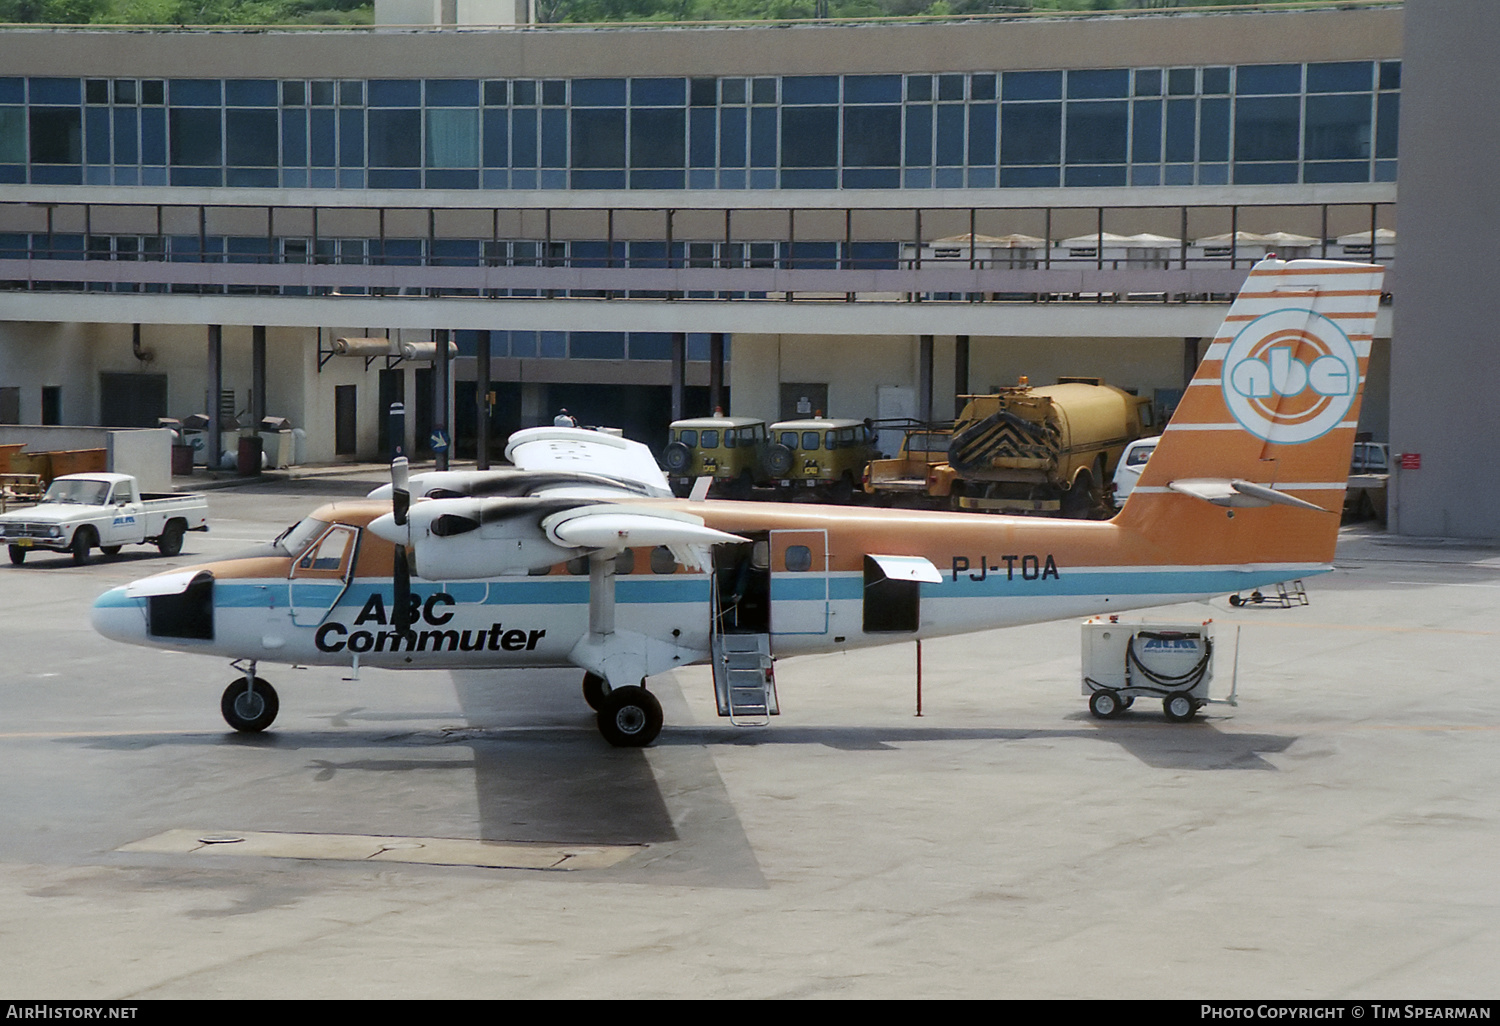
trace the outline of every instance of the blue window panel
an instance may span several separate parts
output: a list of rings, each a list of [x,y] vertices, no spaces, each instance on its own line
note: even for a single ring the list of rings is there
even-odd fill
[[[933,80],[931,75],[923,74],[921,75],[907,75],[906,80],[906,97],[908,101],[929,101],[933,99]]]
[[[850,75],[844,77],[844,103],[851,104],[896,103],[901,102],[902,80],[901,75]]]
[[[965,146],[965,108],[961,105],[939,105],[937,109],[936,134],[936,164],[942,166],[962,165]]]
[[[277,82],[270,80],[226,80],[224,86],[225,106],[256,107],[274,107],[278,105],[278,89]]]
[[[111,167],[107,166],[85,166],[84,185],[112,185]]]
[[[231,166],[246,167],[274,167],[278,165],[279,119],[278,112],[273,109],[228,109],[225,115],[225,147],[226,163]]]
[[[33,237],[35,247],[40,251],[46,251],[53,259],[80,260],[84,259],[84,236],[75,234],[54,234],[36,233]]]
[[[972,74],[970,84],[970,98],[974,100],[993,100],[997,98],[996,77],[993,73]]]
[[[478,347],[478,331],[471,329],[455,329],[452,333],[452,339],[456,346],[458,355],[462,357],[476,356]],[[493,355],[493,345],[491,351]]]
[[[782,170],[780,186],[784,189],[838,189],[838,171],[832,168],[822,169],[797,168]]]
[[[1152,165],[1132,165],[1130,172],[1130,185],[1135,186],[1156,186],[1161,184],[1161,167]]]
[[[335,188],[337,184],[337,172],[331,169],[314,169],[309,172],[309,185],[314,188]]]
[[[901,164],[901,108],[897,106],[870,106],[866,107],[846,107],[843,112],[843,164],[847,167],[895,167]]]
[[[1379,159],[1392,159],[1397,157],[1399,129],[1399,94],[1390,93],[1377,96],[1377,117],[1375,141],[1375,156]]]
[[[550,109],[541,111],[541,166],[545,168],[563,168],[567,166],[567,123],[568,111],[561,109]]]
[[[0,77],[0,104],[23,104],[25,100],[25,79],[17,77]]]
[[[667,268],[667,250],[665,242],[652,240],[644,240],[627,243],[626,264],[630,267],[655,268]]]
[[[483,91],[483,101],[485,106],[504,106],[508,103],[509,95],[509,83],[502,80],[493,80],[484,82]]]
[[[720,92],[721,102],[725,104],[744,104],[746,100],[746,81],[742,78],[726,78],[720,80]]]
[[[1392,182],[1396,181],[1397,175],[1397,161],[1393,160],[1386,161],[1377,161],[1375,167],[1375,173],[1374,180],[1378,182]]]
[[[92,165],[106,165],[111,162],[110,149],[110,112],[108,108],[92,107],[86,110],[85,123],[85,162]]]
[[[331,109],[320,109],[316,108],[309,111],[310,127],[309,131],[311,167],[334,167],[336,162],[336,148],[335,111]]]
[[[340,109],[339,114],[339,140],[340,144],[339,163],[340,168],[363,168],[365,164],[365,130],[364,111],[357,109]]]
[[[280,185],[278,170],[274,167],[248,168],[229,167],[225,173],[226,177],[225,184],[231,187],[266,188],[274,188]]]
[[[574,108],[585,107],[624,107],[626,102],[626,84],[624,79],[574,79],[573,84],[573,104]]]
[[[1401,61],[1386,61],[1380,63],[1378,75],[1378,88],[1382,90],[1392,90],[1399,89],[1401,85]]]
[[[404,79],[400,80],[377,80],[368,81],[368,105],[372,108],[383,107],[390,108],[421,107],[421,81]]]
[[[107,104],[109,100],[109,80],[95,79],[87,79],[85,83],[85,103],[90,104]]]
[[[935,170],[934,187],[940,189],[963,188],[965,184],[965,176],[963,167],[940,167]]]
[[[481,173],[482,189],[503,190],[511,188],[509,171],[485,169]]]
[[[1134,72],[1134,87],[1133,94],[1138,97],[1158,97],[1162,95],[1163,89],[1163,72],[1159,69],[1139,69]]]
[[[1039,100],[1062,99],[1063,75],[1061,71],[1046,71],[1044,72],[1005,72],[1002,78],[1002,100]]]
[[[686,165],[686,113],[684,109],[632,109],[630,120],[630,167],[635,168],[680,168]]]
[[[933,109],[927,105],[917,106],[906,107],[905,138],[905,164],[909,167],[923,167],[932,165],[932,143]]]
[[[80,164],[82,160],[82,113],[78,107],[60,108],[32,107],[29,112],[30,161],[34,164]]]
[[[1131,140],[1131,160],[1138,163],[1156,163],[1161,160],[1162,148],[1162,127],[1163,105],[1161,100],[1144,100],[1133,102],[1133,120]]]
[[[641,78],[630,80],[630,97],[632,106],[685,106],[687,91],[687,83],[685,78]]]
[[[570,187],[576,189],[623,189],[628,184],[624,168],[616,170],[600,170],[586,171],[574,170],[570,176]]]
[[[843,187],[853,189],[893,189],[900,188],[900,172],[898,168],[853,168],[843,171]]]
[[[1202,86],[1201,91],[1203,95],[1224,95],[1230,92],[1230,69],[1226,67],[1210,67],[1202,69]],[[1292,68],[1300,68],[1293,64]]]
[[[172,166],[169,183],[173,186],[204,187],[218,187],[223,185],[223,172],[221,168],[212,167]]]
[[[281,112],[282,164],[287,167],[304,167],[308,164],[307,135],[307,112],[303,109],[285,109]]]
[[[782,79],[782,103],[801,105],[836,104],[839,100],[839,79],[835,76],[787,76]]]
[[[1034,166],[1036,167],[1001,167],[1000,172],[1000,188],[1010,188],[1056,187],[1059,182],[1059,168],[1055,166],[1047,167]]]
[[[527,80],[512,82],[512,103],[517,106],[528,106],[535,105],[537,101],[536,82]]]
[[[718,79],[699,77],[691,79],[689,85],[689,105],[693,107],[714,107],[717,101]],[[575,106],[576,102],[576,82],[575,84]]]
[[[1235,92],[1240,96],[1255,95],[1292,94],[1300,92],[1302,83],[1302,67],[1298,64],[1280,64],[1276,65],[1254,65],[1240,66],[1237,71]],[[1205,93],[1211,92],[1205,84]]]
[[[509,113],[502,109],[485,109],[482,116],[483,134],[483,166],[487,168],[502,169],[508,167],[509,151]]]
[[[672,334],[668,332],[634,332],[627,334],[629,359],[636,360],[668,360],[672,358]],[[575,333],[575,352],[576,350],[577,337]]]
[[[572,167],[585,169],[602,168],[624,168],[626,161],[626,112],[622,109],[574,109],[572,117]]]
[[[0,259],[25,259],[29,257],[30,245],[29,235],[25,233],[0,233]]]
[[[782,244],[782,266],[788,268],[824,270],[838,268],[838,244],[833,242],[794,242]]]
[[[538,332],[538,340],[537,355],[542,358],[557,359],[566,358],[568,354],[568,333],[559,331]]]
[[[1229,174],[1229,164],[1208,164],[1200,164],[1198,171],[1199,185],[1217,185],[1228,184]]]
[[[746,176],[743,169],[724,169],[719,172],[719,188],[729,190],[737,190],[746,188]]]
[[[1278,163],[1237,163],[1234,168],[1234,180],[1236,184],[1293,184],[1297,182],[1298,164],[1291,162]]]
[[[537,188],[537,173],[534,169],[518,170],[511,171],[510,180],[510,189],[528,190]]]
[[[221,82],[217,80],[201,80],[175,79],[168,82],[169,105],[176,107],[186,106],[191,107],[219,106],[221,102]]]
[[[271,263],[271,240],[264,237],[254,237],[234,236],[227,239],[227,262],[238,264]]]
[[[555,80],[544,80],[541,84],[541,103],[545,106],[561,106],[567,104],[567,81],[554,79]]]
[[[169,112],[170,136],[170,164],[174,166],[222,166],[221,113],[216,109],[173,108]]]
[[[421,111],[413,109],[371,109],[368,113],[369,157],[368,164],[370,168],[412,168],[422,166],[421,136]],[[343,160],[343,166],[351,166],[358,162]]]
[[[782,167],[787,168],[831,167],[838,164],[838,107],[807,107],[803,108],[783,108],[781,115],[782,149]]]
[[[281,173],[281,185],[285,188],[306,188],[309,184],[307,170],[300,168],[296,169],[284,168]]]
[[[608,332],[576,331],[570,333],[569,345],[571,357],[577,359],[590,359],[619,360],[625,358],[625,332]]]
[[[458,79],[430,79],[425,81],[425,96],[427,107],[479,107],[479,81]]]
[[[843,260],[846,267],[861,269],[898,269],[901,243],[891,242],[855,242],[843,247]]]
[[[475,108],[428,108],[425,117],[426,165],[431,168],[471,169],[479,167],[480,142],[479,137],[479,111]]]
[[[1128,105],[1125,101],[1110,102],[1068,103],[1067,108],[1066,143],[1068,164],[1122,164],[1126,161],[1128,133]]]
[[[1121,98],[1129,95],[1130,75],[1128,69],[1108,69],[1106,70],[1072,70],[1067,73],[1067,95],[1069,99]]]
[[[710,359],[711,345],[709,333],[700,333],[689,332],[686,338],[686,359],[690,361],[705,361]],[[730,338],[726,335],[724,339],[724,351],[723,356],[725,360],[730,359],[729,350]],[[634,343],[632,338],[632,347]]]
[[[370,240],[370,249],[372,256],[372,263],[388,266],[421,266],[423,256],[423,240],[417,239],[386,238],[382,243],[378,240]]]
[[[994,188],[996,184],[996,167],[972,167],[968,169],[966,183],[968,188]]]
[[[752,168],[771,168],[777,166],[777,139],[778,113],[776,109],[768,107],[752,109],[750,127],[750,154]],[[752,187],[762,187],[754,185],[755,176],[752,176]]]
[[[765,104],[773,104],[777,102],[778,92],[778,80],[770,77],[760,77],[752,80],[751,87],[751,103],[756,105]]]
[[[571,265],[575,267],[592,268],[600,268],[617,265],[621,262],[617,259],[612,261],[610,244],[604,241],[592,240],[580,240],[572,243],[570,250]],[[614,243],[614,251],[617,256],[624,253],[623,243]]]
[[[932,171],[928,168],[907,170],[904,174],[903,179],[904,187],[910,189],[926,189],[932,187]]]
[[[1187,96],[1196,94],[1198,85],[1198,70],[1194,68],[1177,68],[1168,70],[1168,94],[1175,96]]]
[[[938,76],[938,99],[942,101],[961,101],[966,99],[966,76],[962,75],[949,74]]]
[[[80,80],[76,78],[31,78],[30,83],[30,101],[32,105],[59,104],[78,104],[82,102],[82,90]]]
[[[1114,166],[1069,166],[1064,171],[1064,185],[1068,187],[1093,187],[1122,186],[1127,184],[1126,168],[1122,165]]]
[[[976,104],[969,106],[968,125],[968,163],[972,166],[993,166],[996,162],[996,104]]]
[[[1285,161],[1298,159],[1300,139],[1300,101],[1297,96],[1269,98],[1240,98],[1235,105],[1235,161]],[[1204,148],[1204,160],[1222,159],[1218,152]]]
[[[365,82],[358,80],[346,80],[338,83],[338,100],[340,106],[356,107],[365,105]]]
[[[82,169],[80,165],[39,165],[33,164],[31,171],[31,184],[54,184],[75,185],[82,184]]]
[[[143,108],[140,113],[141,121],[141,163],[145,165],[161,166],[166,164],[166,112],[164,108]]]
[[[716,133],[717,115],[713,108],[696,108],[691,111],[690,118],[691,132],[689,154],[689,166],[696,168],[711,168],[715,166],[715,154],[717,147]]]
[[[381,189],[418,189],[422,187],[420,170],[412,168],[404,169],[393,169],[372,167],[368,171],[368,183],[370,188]]]
[[[1228,159],[1229,145],[1230,107],[1228,99],[1203,99],[1200,104],[1199,145],[1199,158],[1200,162],[1224,161]]]
[[[426,172],[426,189],[479,189],[479,170],[459,169],[433,169]]]
[[[658,170],[632,170],[629,174],[629,189],[684,189],[685,173],[682,169],[670,170],[660,169]]]
[[[773,168],[762,169],[757,167],[750,170],[749,189],[776,189],[779,185],[779,176],[777,171]]]
[[[1303,156],[1305,160],[1356,160],[1369,157],[1373,131],[1371,94],[1315,95],[1307,98],[1304,119],[1304,145]]]
[[[538,350],[538,333],[534,331],[512,331],[499,333],[508,336],[508,344],[511,357],[530,358],[535,358]]]
[[[1370,91],[1373,84],[1373,63],[1368,61],[1312,64],[1307,65],[1307,80],[1306,87],[1308,93],[1325,93]]]
[[[115,167],[114,172],[114,184],[124,186],[135,186],[141,184],[139,169],[134,167]]]
[[[538,162],[537,133],[537,111],[529,109],[520,109],[512,111],[512,167],[535,168]]]
[[[9,164],[24,164],[27,160],[27,114],[23,107],[0,107],[0,163]]]
[[[711,190],[717,188],[716,173],[712,168],[707,169],[690,169],[688,173],[688,188],[695,190]]]
[[[746,164],[746,111],[742,108],[725,108],[719,111],[719,165],[724,168],[743,168]]]
[[[1000,164],[1006,166],[1035,165],[1053,165],[1061,161],[1062,121],[1062,105],[1058,103],[1042,104],[1006,104],[1002,106]]]
[[[1356,161],[1352,162],[1324,162],[1316,163],[1310,162],[1304,165],[1303,180],[1307,183],[1329,183],[1366,182],[1370,180],[1370,167],[1368,161]]]
[[[1197,116],[1197,101],[1189,99],[1167,101],[1166,142],[1166,161],[1192,163],[1196,158]]]
[[[1179,165],[1168,165],[1164,170],[1162,184],[1170,186],[1175,185],[1193,185],[1195,180],[1195,167],[1191,164],[1183,164]]]
[[[285,107],[302,107],[307,105],[307,82],[295,80],[286,80],[281,83],[281,104]]]

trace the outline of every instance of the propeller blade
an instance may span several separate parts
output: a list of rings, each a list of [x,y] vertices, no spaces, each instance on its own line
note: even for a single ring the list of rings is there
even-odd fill
[[[404,634],[410,630],[414,621],[411,598],[410,567],[406,548],[402,545],[396,545],[393,563],[393,592],[394,607],[391,617],[392,625],[399,634]]]
[[[397,526],[406,526],[411,500],[409,485],[409,463],[405,457],[397,457],[391,464],[392,490],[392,511]]]

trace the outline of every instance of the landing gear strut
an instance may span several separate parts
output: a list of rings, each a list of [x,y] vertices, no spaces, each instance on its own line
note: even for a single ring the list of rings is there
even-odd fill
[[[279,701],[276,692],[268,682],[255,675],[255,664],[252,660],[243,676],[233,681],[226,687],[221,700],[221,712],[226,722],[236,731],[250,733],[259,732],[269,727],[276,717],[279,710]]]

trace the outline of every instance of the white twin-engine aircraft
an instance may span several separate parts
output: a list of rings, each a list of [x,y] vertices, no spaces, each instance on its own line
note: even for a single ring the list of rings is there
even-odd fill
[[[772,659],[1171,603],[1252,589],[1330,569],[1382,280],[1379,266],[1326,261],[1265,259],[1253,269],[1123,510],[1107,523],[962,513],[676,499],[645,446],[601,433],[567,428],[530,428],[513,436],[505,453],[515,469],[406,475],[404,460],[393,469],[393,482],[366,500],[325,505],[256,553],[150,577],[105,593],[93,607],[93,625],[106,636],[132,644],[225,655],[241,673],[223,693],[221,712],[237,731],[262,731],[278,713],[277,693],[255,673],[258,662],[434,669],[578,667],[602,735],[615,746],[647,746],[662,728],[662,707],[647,688],[650,677],[679,667],[711,662],[719,713],[739,723],[762,723],[778,711]]]

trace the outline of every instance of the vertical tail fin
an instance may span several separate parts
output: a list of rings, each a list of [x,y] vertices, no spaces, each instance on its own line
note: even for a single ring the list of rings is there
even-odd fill
[[[1332,559],[1384,270],[1380,266],[1329,261],[1265,259],[1252,270],[1199,367],[1117,522],[1178,551],[1186,562],[1245,563],[1276,562],[1327,562]]]

